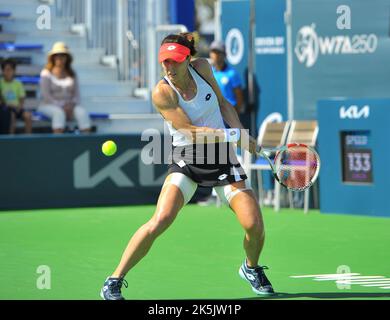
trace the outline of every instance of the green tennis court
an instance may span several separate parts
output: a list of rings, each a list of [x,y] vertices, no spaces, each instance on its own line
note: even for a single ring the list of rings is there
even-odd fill
[[[0,270],[1,278],[0,299],[100,299],[99,291],[105,278],[113,271],[131,235],[142,224],[153,214],[154,206],[124,207],[0,212]],[[270,266],[267,274],[278,294],[274,299],[390,299],[390,285],[370,286],[355,283],[345,288],[338,287],[335,280],[319,281],[312,277],[294,278],[290,276],[336,274],[341,266],[347,266],[351,273],[357,273],[364,277],[382,276],[385,283],[390,277],[390,219],[342,215],[326,215],[312,210],[307,216],[300,210],[286,210],[276,213],[271,209],[264,209],[267,238],[260,264]],[[128,299],[263,299],[255,295],[248,284],[239,278],[237,271],[244,258],[242,246],[243,232],[232,212],[225,207],[220,208],[189,205],[183,209],[172,227],[158,239],[147,256],[126,277],[130,288],[123,288],[123,295]],[[47,266],[50,271],[50,289],[38,289],[37,282],[43,274],[36,272],[40,266]]]

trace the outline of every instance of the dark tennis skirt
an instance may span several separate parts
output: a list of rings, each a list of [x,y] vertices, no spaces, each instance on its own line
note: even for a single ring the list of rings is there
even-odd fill
[[[201,186],[207,187],[222,186],[247,179],[244,170],[238,161],[234,149],[230,143],[219,143],[215,144],[196,144],[180,147],[174,147],[170,159],[170,163],[168,167],[168,174],[175,172],[180,172],[192,179],[196,183]]]

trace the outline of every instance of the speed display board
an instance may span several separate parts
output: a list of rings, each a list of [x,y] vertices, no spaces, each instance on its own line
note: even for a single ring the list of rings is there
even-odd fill
[[[346,183],[373,183],[372,151],[369,145],[370,131],[342,131],[340,136],[341,140],[342,160],[342,180]]]
[[[365,98],[357,99],[336,97],[317,101],[317,110],[319,130],[317,145],[317,149],[321,158],[321,170],[319,175],[320,213],[343,213],[348,214],[382,216],[390,217],[389,185],[390,177],[389,163],[390,155],[390,127],[389,123],[390,115],[390,98],[384,99]]]

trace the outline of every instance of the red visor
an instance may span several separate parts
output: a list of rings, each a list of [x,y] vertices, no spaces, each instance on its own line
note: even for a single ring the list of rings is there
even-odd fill
[[[165,43],[160,47],[158,59],[160,63],[167,59],[172,59],[177,62],[180,63],[184,61],[190,54],[190,49],[184,46],[177,43]]]

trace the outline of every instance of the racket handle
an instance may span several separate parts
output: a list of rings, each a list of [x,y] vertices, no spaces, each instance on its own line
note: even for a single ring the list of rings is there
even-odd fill
[[[262,147],[260,145],[256,145],[256,155],[260,156],[261,155]]]

